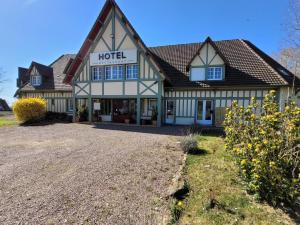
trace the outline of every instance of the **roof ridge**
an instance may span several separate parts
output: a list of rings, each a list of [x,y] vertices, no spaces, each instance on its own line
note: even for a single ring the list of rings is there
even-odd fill
[[[192,42],[190,43],[184,43],[174,44],[162,45],[147,47],[150,49],[154,48],[167,47],[176,46],[189,45],[196,44],[200,44],[203,42]]]
[[[278,76],[287,86],[288,84],[288,82],[268,63],[257,53],[244,41],[246,40],[241,39],[237,39],[248,49],[262,62]]]
[[[193,42],[185,43],[171,44],[163,45],[153,46],[147,47],[150,49],[164,47],[171,47],[176,46],[189,45],[198,44],[202,44],[204,41],[200,42]],[[229,41],[238,41],[241,39],[223,39],[225,40],[221,40],[213,41],[213,42],[217,43]]]
[[[33,64],[35,64],[46,67],[50,67],[49,66],[35,61],[32,61]]]

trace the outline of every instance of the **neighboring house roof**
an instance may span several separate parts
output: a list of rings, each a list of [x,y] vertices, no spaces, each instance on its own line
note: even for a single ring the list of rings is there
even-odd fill
[[[25,77],[26,79],[23,86],[17,91],[24,91],[47,90],[69,91],[73,90],[72,89],[71,85],[63,83],[63,81],[65,77],[64,71],[66,67],[70,60],[70,59],[75,58],[76,55],[72,54],[66,54],[61,56],[48,66],[34,62],[33,61],[30,67],[27,71],[26,74],[24,73],[26,69],[24,68],[21,69],[21,71],[19,67],[19,72],[21,72],[18,77]],[[30,74],[31,70],[35,67],[39,73],[42,77],[42,84],[39,86],[32,86],[30,82]]]
[[[22,84],[26,83],[28,81],[29,77],[28,73],[28,69],[26,68],[19,67],[18,70],[19,77],[18,78],[18,87],[24,86]]]
[[[202,45],[201,43],[182,44],[165,46],[153,47],[149,48],[151,52],[155,55],[155,60],[159,63],[166,73],[166,76],[170,79],[166,86],[177,87],[210,87],[242,85],[247,86],[276,86],[291,85],[294,75],[270,57],[264,53],[248,41],[240,40],[227,40],[223,41],[218,41],[214,42],[218,50],[226,60],[226,64],[225,81],[202,81],[200,82],[190,81],[188,77],[189,73],[187,69],[191,61],[198,52]],[[295,83],[296,85],[300,85],[300,79],[296,78]]]
[[[11,110],[6,101],[5,100],[0,98],[0,111],[11,111]]]

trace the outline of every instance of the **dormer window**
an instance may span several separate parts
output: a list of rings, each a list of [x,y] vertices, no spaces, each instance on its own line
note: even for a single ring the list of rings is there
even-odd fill
[[[40,86],[41,84],[41,76],[39,75],[33,75],[31,78],[31,82],[32,86]]]
[[[204,43],[202,43],[200,47],[194,56],[188,64],[187,69],[190,73],[190,81],[221,81],[225,79],[225,67],[228,62],[222,53],[218,48],[216,44],[208,37]]]
[[[221,67],[208,67],[207,76],[207,80],[222,80],[222,78],[223,68]]]

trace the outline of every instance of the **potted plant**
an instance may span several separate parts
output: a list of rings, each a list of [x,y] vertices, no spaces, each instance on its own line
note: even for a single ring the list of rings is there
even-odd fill
[[[78,111],[79,122],[83,122],[88,120],[88,110],[86,106],[84,105],[80,107]]]
[[[125,118],[124,120],[125,124],[130,124],[130,119],[129,118]]]
[[[152,119],[152,124],[153,126],[157,126],[157,119],[158,113],[156,109],[157,108],[153,108],[152,110],[151,121]]]

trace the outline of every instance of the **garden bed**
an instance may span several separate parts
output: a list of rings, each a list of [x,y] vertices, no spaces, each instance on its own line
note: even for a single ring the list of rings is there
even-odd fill
[[[276,209],[266,204],[256,202],[253,196],[247,194],[241,181],[238,175],[238,170],[231,156],[225,150],[224,145],[224,141],[221,137],[207,136],[198,136],[199,146],[206,153],[201,155],[191,154],[188,155],[185,171],[185,178],[189,188],[189,193],[187,198],[183,200],[183,211],[178,224],[207,224],[205,225],[214,224],[273,224],[296,224],[300,222],[296,218],[292,218],[281,209]]]

